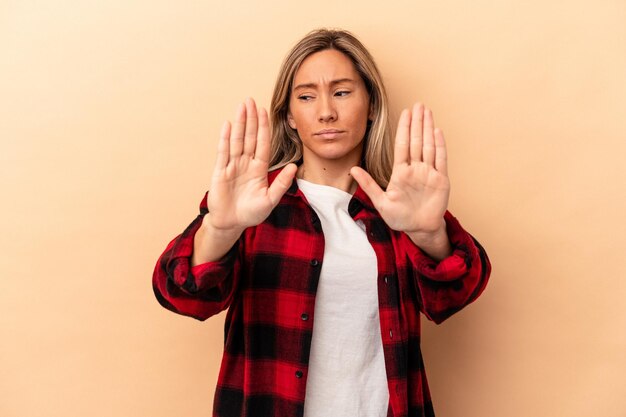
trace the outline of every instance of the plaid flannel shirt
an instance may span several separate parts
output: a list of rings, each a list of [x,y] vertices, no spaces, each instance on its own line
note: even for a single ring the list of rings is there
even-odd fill
[[[234,247],[219,261],[190,266],[194,237],[207,211],[206,194],[200,205],[200,213],[184,232],[172,241],[158,260],[153,277],[154,292],[161,305],[174,312],[204,320],[226,309],[224,351],[214,399],[213,416],[218,417],[303,417],[308,365],[315,314],[315,296],[323,260],[324,240],[320,220],[294,181],[278,205],[263,223],[246,229]],[[485,288],[491,268],[485,251],[448,211],[444,215],[454,254],[438,262],[426,255],[404,233],[391,230],[384,222],[360,186],[350,200],[348,211],[352,218],[363,221],[367,235],[377,257],[379,314],[389,394],[388,417],[434,416],[420,348],[420,312],[435,323],[440,323],[476,299]],[[275,171],[268,174],[270,183],[278,175]]]

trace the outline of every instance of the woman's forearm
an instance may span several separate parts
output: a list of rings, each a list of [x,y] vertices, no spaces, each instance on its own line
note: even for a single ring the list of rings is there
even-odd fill
[[[194,246],[191,261],[191,267],[209,262],[213,262],[222,258],[232,248],[243,232],[243,230],[227,229],[217,229],[211,225],[209,214],[204,215],[203,223],[196,233],[194,239]]]

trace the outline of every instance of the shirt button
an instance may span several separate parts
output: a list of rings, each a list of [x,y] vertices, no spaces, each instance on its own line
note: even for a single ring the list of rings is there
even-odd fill
[[[302,313],[301,318],[303,321],[307,321],[309,317],[307,313]]]
[[[319,265],[319,261],[316,259],[314,259],[310,261],[310,264],[315,267]]]
[[[303,374],[303,372],[299,370],[295,372],[295,376],[298,378],[302,378]]]
[[[391,330],[390,329],[389,333],[391,340],[393,337],[393,331]]]
[[[384,276],[384,280],[385,284],[388,284],[389,278],[388,276]]]

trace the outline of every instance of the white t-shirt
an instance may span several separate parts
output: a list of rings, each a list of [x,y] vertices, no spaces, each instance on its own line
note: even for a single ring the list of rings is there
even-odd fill
[[[317,184],[298,179],[297,184],[320,219],[325,240],[324,256],[316,296],[312,341],[304,407],[304,417],[386,417],[388,408],[389,397],[380,326],[377,286],[377,257],[367,238],[364,225],[354,221],[347,211],[352,195],[336,188]]]

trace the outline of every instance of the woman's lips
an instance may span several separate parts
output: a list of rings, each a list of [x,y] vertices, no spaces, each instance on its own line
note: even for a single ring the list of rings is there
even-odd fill
[[[340,130],[334,129],[323,129],[325,130],[318,131],[315,135],[321,138],[326,139],[334,139],[344,133],[345,132]]]

